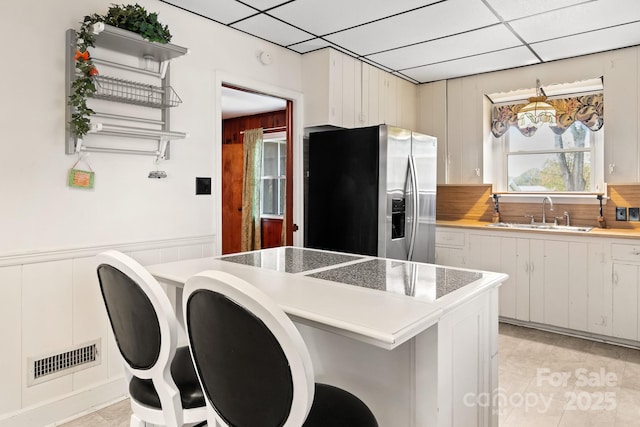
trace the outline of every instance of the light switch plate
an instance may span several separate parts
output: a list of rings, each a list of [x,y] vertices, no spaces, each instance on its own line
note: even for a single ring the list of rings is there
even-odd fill
[[[211,178],[209,177],[196,177],[196,195],[211,195]]]
[[[616,207],[616,221],[626,221],[627,219],[627,208],[625,207]]]

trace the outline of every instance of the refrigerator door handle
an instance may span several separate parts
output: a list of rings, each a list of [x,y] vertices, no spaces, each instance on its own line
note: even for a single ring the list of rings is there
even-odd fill
[[[412,223],[408,255],[408,260],[411,261],[413,257],[415,246],[418,224],[418,216],[419,210],[418,201],[419,201],[417,176],[414,156],[410,154],[409,159],[409,167],[411,180],[412,202]]]

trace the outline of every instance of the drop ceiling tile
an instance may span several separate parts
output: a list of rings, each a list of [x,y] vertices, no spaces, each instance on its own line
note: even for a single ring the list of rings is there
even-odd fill
[[[437,2],[438,0],[410,0],[376,1],[373,7],[371,0],[296,0],[270,11],[268,13],[316,35],[324,35],[352,27]]]
[[[539,43],[532,44],[531,47],[544,61],[549,61],[588,54],[615,49],[631,45],[636,45],[640,44],[640,22],[634,23],[572,36]]]
[[[255,14],[255,10],[234,0],[217,0],[213,1],[209,0],[162,0],[166,3],[176,6],[221,23],[228,24]]]
[[[362,55],[370,54],[425,41],[494,24],[498,22],[494,14],[479,0],[448,0],[408,13],[396,16],[327,36],[326,39],[347,49]],[[459,13],[464,10],[464,14]]]
[[[253,35],[270,41],[279,45],[286,46],[304,41],[309,39],[313,36],[305,32],[264,14],[260,14],[234,24],[231,27],[239,29]]]
[[[419,84],[419,82],[402,74],[398,72],[392,72],[390,73],[400,78],[415,84]]]
[[[441,63],[405,70],[402,73],[422,83],[494,71],[539,63],[539,60],[525,47],[516,47],[510,49]]]
[[[363,62],[373,66],[381,70],[391,73],[396,70],[388,68],[382,64],[369,60],[365,57],[366,58],[360,58],[362,61]]]
[[[289,0],[241,0],[246,4],[255,8],[261,11],[263,11],[282,4],[287,2]]]
[[[496,11],[503,19],[507,21],[531,15],[549,11],[592,0],[538,0],[534,1],[528,0],[487,0],[487,3],[496,10]]]
[[[332,45],[328,42],[320,38],[317,38],[289,46],[288,47],[293,50],[297,52],[302,54],[316,50],[327,47]]]
[[[513,29],[528,43],[533,43],[576,34],[606,27],[628,23],[633,21],[640,20],[640,0],[599,0],[514,21],[510,23]]]
[[[502,24],[493,26],[449,37],[368,56],[371,60],[396,70],[400,70],[475,55],[517,46],[521,45],[520,41]]]

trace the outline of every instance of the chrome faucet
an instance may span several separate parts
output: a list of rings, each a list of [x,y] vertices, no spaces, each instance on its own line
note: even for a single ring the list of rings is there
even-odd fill
[[[553,202],[551,198],[548,195],[544,197],[542,201],[542,223],[545,224],[546,222],[546,217],[545,208],[546,202],[548,199],[550,206],[550,211],[552,211],[554,210],[553,206]]]
[[[566,210],[563,214],[563,215],[566,220],[566,226],[570,226],[570,216],[568,212]]]

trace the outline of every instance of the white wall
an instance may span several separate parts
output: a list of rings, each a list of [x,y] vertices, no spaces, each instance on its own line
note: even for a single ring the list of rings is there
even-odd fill
[[[537,78],[545,85],[571,82],[604,76],[605,157],[605,181],[611,183],[640,182],[640,151],[638,145],[639,99],[640,47],[623,49],[559,61],[420,85],[418,91],[419,131],[439,136],[439,183],[464,184],[482,183],[487,160],[483,153],[483,146],[491,142],[489,117],[483,113],[483,106],[486,102],[485,94],[508,91],[516,89],[534,87]],[[609,173],[609,165],[613,165],[613,170]],[[480,169],[480,175],[476,174],[476,169]]]
[[[0,37],[13,47],[8,49],[3,61],[0,83],[4,100],[0,116],[3,152],[0,158],[0,194],[2,202],[0,217],[0,255],[67,247],[216,234],[212,197],[195,195],[195,176],[214,176],[215,156],[213,145],[215,127],[220,125],[214,122],[215,71],[220,71],[294,91],[301,91],[301,62],[300,55],[160,2],[152,0],[139,1],[147,10],[159,12],[159,20],[168,25],[173,35],[172,43],[190,48],[190,54],[175,60],[172,66],[172,84],[184,102],[172,111],[172,128],[190,133],[189,139],[172,142],[171,159],[160,166],[170,177],[163,180],[148,180],[147,175],[154,167],[152,157],[92,153],[88,160],[96,173],[95,190],[72,189],[66,186],[66,174],[77,158],[64,153],[64,110],[66,101],[64,88],[65,30],[78,27],[84,15],[95,13],[104,14],[112,2],[108,0],[2,1],[0,10],[3,22],[0,26]],[[273,57],[272,65],[266,67],[257,62],[256,53],[268,49]]]
[[[0,165],[0,300],[0,426],[31,425],[42,426],[104,403],[125,392],[118,357],[109,332],[97,285],[93,255],[110,247],[131,253],[144,264],[215,254],[219,215],[215,206],[219,191],[219,158],[214,142],[220,135],[218,88],[222,76],[232,76],[234,81],[254,83],[294,97],[301,92],[301,57],[297,54],[155,0],[136,0],[150,11],[159,12],[159,20],[170,27],[173,37],[172,43],[189,48],[191,53],[172,62],[171,83],[184,103],[171,111],[171,128],[189,133],[189,138],[171,143],[171,159],[159,165],[170,177],[162,180],[147,179],[147,173],[155,167],[151,156],[92,153],[88,159],[96,174],[94,190],[72,189],[66,186],[67,173],[77,159],[75,155],[65,155],[65,30],[78,27],[84,15],[106,12],[112,0],[0,1],[0,37],[7,46],[0,69],[0,89],[4,99],[0,112],[1,144]],[[26,358],[62,349],[97,338],[103,339],[103,365],[32,387],[26,387]],[[195,176],[213,177],[214,196],[195,196]],[[274,61],[267,68],[259,63],[255,54],[268,49]]]

